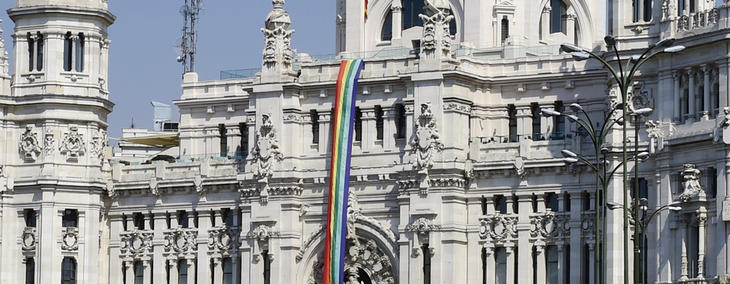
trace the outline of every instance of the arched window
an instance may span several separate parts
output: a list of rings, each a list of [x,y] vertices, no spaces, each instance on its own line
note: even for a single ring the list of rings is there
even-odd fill
[[[561,0],[551,0],[550,23],[550,33],[557,33],[559,32],[566,33],[566,19],[567,5]]]
[[[423,23],[418,14],[422,14],[424,10],[424,0],[403,0],[402,28],[405,30],[417,26],[423,26]],[[457,25],[454,17],[449,24],[449,30],[451,35],[455,35],[457,32]],[[389,12],[387,17],[391,17]],[[453,15],[453,9],[452,12]]]
[[[38,32],[37,36],[36,65],[36,69],[37,71],[41,71],[43,70],[43,66],[44,54],[43,55],[44,49],[44,36]]]
[[[506,16],[501,21],[501,42],[503,45],[509,36],[509,21]]]
[[[73,43],[72,36],[70,32],[69,32],[65,35],[64,40],[64,71],[71,71],[72,69],[72,55]]]
[[[390,11],[386,14],[384,21],[381,31],[381,40],[384,41],[390,41],[392,38],[392,11],[388,10]]]
[[[62,262],[62,284],[76,284],[76,275],[77,265],[75,259],[71,257],[64,257],[64,258]]]
[[[84,61],[85,41],[85,37],[83,33],[80,33],[76,41],[76,67],[75,65],[77,73],[78,72],[83,72],[84,70]]]

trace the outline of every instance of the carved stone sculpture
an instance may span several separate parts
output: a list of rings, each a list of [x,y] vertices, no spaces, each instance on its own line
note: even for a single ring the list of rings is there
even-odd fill
[[[197,239],[197,229],[187,229],[178,227],[178,228],[164,232],[164,254],[180,257],[187,255],[194,256],[197,249],[196,239]]]
[[[90,143],[90,151],[92,154],[100,159],[104,159],[104,150],[105,148],[108,144],[108,137],[106,131],[102,129],[100,129],[97,136],[93,137],[91,142]]]
[[[413,158],[411,162],[414,169],[418,171],[421,176],[422,180],[421,188],[428,187],[428,171],[434,166],[433,157],[436,152],[442,151],[444,146],[440,139],[439,134],[431,107],[430,103],[421,104],[421,113],[416,124],[416,134],[412,143],[411,142]]]
[[[209,229],[209,233],[208,244],[209,253],[214,253],[219,254],[222,256],[228,256],[232,253],[232,249],[236,248],[238,244],[237,232],[234,230],[225,226],[220,226]]]
[[[283,9],[285,2],[284,0],[273,0],[273,9],[269,14],[265,22],[265,28],[261,29],[265,36],[265,47],[263,53],[263,57],[264,69],[283,71],[291,70],[292,58],[293,58],[291,46],[291,36],[295,31],[290,28],[291,22],[291,18],[288,12]]]
[[[50,133],[46,133],[44,137],[44,143],[43,150],[45,154],[45,155],[49,155],[53,153],[55,146],[55,139],[54,134]]]
[[[0,193],[11,191],[13,190],[14,186],[14,180],[8,176],[8,175],[4,170],[4,166],[0,165]]]
[[[437,231],[441,229],[441,225],[432,224],[434,223],[430,220],[426,218],[421,217],[421,218],[416,219],[413,223],[406,226],[405,230],[409,232],[414,232],[418,234],[427,234],[432,231]]]
[[[78,228],[72,227],[66,227],[63,233],[62,238],[62,242],[61,246],[62,250],[70,251],[74,251],[78,250],[78,241],[79,237],[78,232]]]
[[[152,245],[153,231],[144,231],[135,230],[124,232],[120,234],[120,242],[119,247],[121,255],[126,257],[130,257],[136,259],[140,259],[143,257],[152,255]]]
[[[352,246],[348,246],[346,253],[344,283],[349,284],[359,284],[358,278],[360,269],[370,278],[371,283],[393,284],[396,283],[392,261],[378,245],[374,240],[358,237],[358,241],[359,245]],[[322,255],[319,255],[313,263],[312,268],[312,272],[307,280],[307,284],[315,284],[321,281],[323,264]]]
[[[37,241],[37,233],[36,228],[32,227],[25,227],[21,236],[22,248],[25,251],[32,251],[36,249]]]
[[[679,195],[678,199],[687,202],[696,197],[704,197],[705,193],[700,183],[700,170],[698,170],[694,164],[684,164],[684,169],[682,172],[683,184],[683,192]]]
[[[423,22],[422,49],[422,56],[427,57],[449,57],[451,52],[451,38],[449,24],[454,17],[451,13],[449,4],[442,0],[425,0],[424,13],[418,15]]]
[[[500,214],[496,214],[485,217],[480,220],[480,230],[479,234],[482,239],[488,239],[494,242],[502,243],[514,240],[517,236],[516,224],[517,222],[517,216],[508,216]]]
[[[68,159],[78,159],[78,157],[85,154],[86,149],[86,145],[83,139],[83,135],[78,132],[78,128],[75,126],[71,126],[69,131],[65,133],[60,147],[60,152],[65,155],[66,155]]]
[[[42,150],[38,138],[38,134],[33,131],[33,126],[29,125],[21,136],[19,144],[19,151],[23,156],[25,160],[31,162],[35,161]]]
[[[273,174],[273,167],[275,162],[283,159],[283,156],[279,149],[278,139],[276,135],[276,132],[270,118],[270,114],[263,114],[260,128],[256,136],[257,140],[254,148],[252,152],[254,168],[253,169],[255,177],[262,183],[268,185],[268,180]]]

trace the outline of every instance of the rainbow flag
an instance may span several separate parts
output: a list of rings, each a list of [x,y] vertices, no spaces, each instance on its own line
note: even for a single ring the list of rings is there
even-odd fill
[[[368,0],[364,0],[365,4],[365,8],[364,13],[365,19],[368,19]]]
[[[323,274],[322,284],[339,284],[344,282],[344,265],[345,259],[347,212],[349,188],[350,163],[354,124],[355,104],[358,78],[364,62],[358,58],[357,60],[345,60],[341,62],[336,88],[336,94],[332,119],[332,147],[330,167],[329,196]]]

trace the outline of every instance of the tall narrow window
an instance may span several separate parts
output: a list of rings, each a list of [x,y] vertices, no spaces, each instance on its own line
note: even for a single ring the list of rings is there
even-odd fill
[[[138,230],[145,230],[145,219],[143,214],[139,212],[135,212],[133,215],[133,217],[134,227]]]
[[[226,157],[227,155],[228,150],[227,139],[227,130],[224,124],[219,124],[218,128],[220,141],[219,140],[220,146],[219,148],[220,152],[220,156],[222,157]]]
[[[37,71],[41,71],[43,70],[44,50],[44,36],[38,32],[37,36],[37,40],[36,61],[36,69]]]
[[[565,3],[561,0],[551,0],[550,23],[550,33],[556,33],[560,32],[565,33],[566,31],[566,16],[567,8]]]
[[[717,169],[713,167],[709,167],[704,171],[706,190],[706,194],[708,199],[711,199],[716,198],[717,188]]]
[[[310,110],[310,116],[312,131],[312,144],[318,144],[319,142],[319,135],[320,131],[319,120],[319,116],[317,110]]]
[[[383,140],[384,132],[384,122],[383,118],[384,114],[381,106],[376,104],[375,108],[375,112],[376,132],[376,139],[379,140]]]
[[[77,265],[75,259],[71,257],[64,257],[62,263],[62,284],[76,284],[76,275]]]
[[[547,275],[546,284],[558,284],[558,256],[557,247],[554,245],[550,245],[546,247],[545,252],[546,269]]]
[[[229,208],[223,208],[221,211],[222,220],[226,227],[230,228],[235,226],[238,225],[234,223],[233,213],[235,212]]]
[[[482,274],[482,284],[487,284],[487,255],[486,248],[482,248],[481,251],[481,258],[482,264],[481,262]]]
[[[223,284],[233,284],[233,270],[232,259],[229,257],[223,259],[222,263],[223,277]]]
[[[182,260],[178,260],[177,266],[178,270],[178,283],[181,284],[187,284],[188,272],[188,267],[187,260],[185,259],[180,259]]]
[[[495,195],[494,200],[495,211],[501,214],[506,214],[507,212],[506,198],[502,195]]]
[[[65,227],[78,227],[78,210],[74,209],[65,209],[62,218],[62,226]]]
[[[514,105],[510,104],[509,106],[508,104],[508,114],[509,142],[516,142],[518,141],[517,132],[517,119],[516,115],[517,113],[516,108]]]
[[[546,207],[552,211],[553,212],[559,212],[559,205],[558,198],[557,194],[550,192],[546,193],[545,192],[545,197]]]
[[[652,17],[652,0],[642,0],[644,9],[643,12],[643,19],[646,23],[647,22],[651,21]]]
[[[509,21],[506,16],[501,20],[501,43],[504,44],[509,36]]]
[[[248,136],[249,136],[247,124],[245,123],[239,123],[239,131],[241,135],[240,140],[240,151],[239,155],[243,158],[247,157],[248,153],[248,140],[249,140]]]
[[[362,113],[360,108],[356,106],[355,113],[354,121],[355,133],[355,141],[362,141]]]
[[[269,255],[268,257],[269,251],[265,249],[262,253],[263,262],[264,268],[263,272],[264,284],[270,284],[271,282],[271,277],[270,279],[271,273],[271,269],[270,264],[271,266],[270,260],[271,262]]]
[[[27,227],[36,227],[37,219],[37,214],[35,210],[33,209],[24,209],[24,213],[25,225]]]
[[[381,41],[390,41],[392,38],[392,11],[389,10],[384,19],[382,28],[381,29]]]
[[[495,284],[507,284],[506,276],[507,276],[506,269],[507,271],[507,260],[506,251],[504,247],[496,247],[495,250],[495,261],[496,279]]]
[[[35,262],[34,258],[26,258],[25,261],[25,284],[34,284],[35,282]]]
[[[33,71],[34,64],[35,48],[35,40],[32,34],[28,32],[27,36],[28,50],[28,71]]]
[[[188,228],[189,226],[188,213],[184,210],[178,210],[176,216],[178,226],[179,226],[183,228]]]
[[[406,113],[405,108],[403,104],[396,104],[396,116],[395,120],[396,124],[396,138],[398,139],[402,139],[406,137]]]
[[[144,267],[142,262],[140,261],[135,261],[133,265],[134,279],[134,284],[145,284],[144,281]]]
[[[565,212],[570,212],[571,210],[571,203],[570,194],[567,192],[566,191],[563,195],[563,206]]]
[[[72,36],[70,32],[69,32],[65,35],[64,42],[64,70],[67,71],[71,71],[72,69],[73,62],[72,61],[73,41]]]
[[[76,41],[76,54],[75,58],[76,60],[75,64],[76,63],[75,67],[77,72],[83,72],[84,70],[84,61],[85,41],[85,37],[83,33],[80,33],[77,38]]]
[[[553,139],[564,139],[565,137],[565,120],[563,116],[554,116],[554,124]],[[558,112],[563,113],[565,109],[562,101],[556,101],[554,104],[554,109]]]
[[[544,140],[542,139],[541,130],[541,111],[540,107],[538,103],[531,103],[531,108],[532,130],[532,140],[535,141]]]
[[[713,119],[718,115],[719,111],[719,70],[717,67],[713,67],[711,74],[711,87],[710,91],[711,103],[711,110],[710,115]]]
[[[423,276],[424,280],[423,283],[426,284],[430,284],[431,282],[431,253],[428,244],[423,244],[422,248],[423,258]]]

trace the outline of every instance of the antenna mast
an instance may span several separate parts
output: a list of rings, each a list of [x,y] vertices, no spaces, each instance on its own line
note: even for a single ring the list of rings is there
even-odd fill
[[[182,39],[179,47],[181,53],[176,60],[183,64],[183,74],[195,71],[195,61],[197,37],[196,32],[196,24],[198,20],[198,16],[202,7],[202,0],[185,0],[185,6],[183,7],[181,12],[184,17],[184,23]]]

